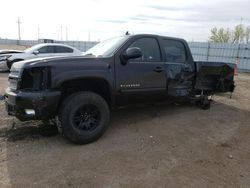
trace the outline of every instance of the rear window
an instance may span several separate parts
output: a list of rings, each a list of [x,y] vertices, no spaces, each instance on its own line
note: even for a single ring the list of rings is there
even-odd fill
[[[55,46],[55,53],[73,53],[73,49],[67,47],[61,46]]]
[[[185,47],[183,43],[179,41],[166,39],[167,40],[163,40],[163,44],[165,56],[166,61],[169,62],[184,63],[186,60],[186,51]]]
[[[38,50],[40,54],[41,53],[54,53],[54,47],[52,46],[46,46],[42,47]]]

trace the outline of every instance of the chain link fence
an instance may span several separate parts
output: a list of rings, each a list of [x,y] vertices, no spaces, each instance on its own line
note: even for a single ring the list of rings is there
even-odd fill
[[[78,49],[84,52],[88,50],[90,48],[97,44],[99,42],[91,41],[54,41],[54,43],[59,43],[69,45]],[[40,43],[39,41],[35,40],[20,40],[6,39],[0,39],[0,45],[18,45],[28,47],[30,47],[39,43]]]
[[[237,63],[237,64],[239,71],[246,72],[250,72],[250,44],[239,44],[219,43],[197,42],[189,42],[189,46],[193,55],[195,61],[215,61],[226,62]],[[53,41],[56,43],[60,43],[69,45],[74,47],[84,52],[85,51],[97,44],[99,42],[89,41]],[[32,46],[39,43],[37,40],[22,40],[4,39],[0,39],[0,44],[13,45],[20,45],[28,47]]]
[[[244,72],[250,72],[250,44],[238,44],[218,43],[197,42],[189,42],[189,45],[195,61],[215,61],[224,62],[237,63],[238,70]]]

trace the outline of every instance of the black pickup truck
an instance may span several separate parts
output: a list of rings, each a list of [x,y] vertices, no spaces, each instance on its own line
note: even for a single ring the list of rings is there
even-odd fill
[[[110,110],[120,106],[136,103],[150,103],[179,98],[199,101],[201,108],[209,108],[209,97],[217,92],[233,92],[234,88],[234,74],[235,64],[218,62],[195,62],[186,41],[181,39],[155,35],[142,34],[138,35],[128,35],[117,37],[101,42],[89,50],[81,56],[73,57],[63,57],[29,60],[16,63],[12,66],[9,76],[9,86],[6,90],[5,95],[6,107],[9,115],[15,116],[22,121],[33,119],[47,121],[52,119],[56,119],[56,123],[60,132],[67,138],[76,143],[83,144],[89,143],[98,139],[105,131],[109,123],[110,117]]]

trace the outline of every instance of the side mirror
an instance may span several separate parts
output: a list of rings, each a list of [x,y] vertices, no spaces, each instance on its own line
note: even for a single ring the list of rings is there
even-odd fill
[[[40,51],[36,50],[34,51],[33,52],[34,56],[35,55],[39,54],[39,52]]]
[[[129,59],[135,59],[141,57],[142,57],[142,53],[140,49],[141,48],[135,47],[130,47],[132,48],[128,48],[122,56],[122,60],[123,64],[126,64]]]

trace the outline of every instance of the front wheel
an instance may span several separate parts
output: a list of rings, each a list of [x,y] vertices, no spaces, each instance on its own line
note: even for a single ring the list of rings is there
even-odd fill
[[[59,115],[60,125],[61,131],[64,136],[73,142],[79,144],[86,144],[95,141],[101,137],[107,128],[109,123],[110,115],[109,107],[106,101],[102,97],[95,93],[91,92],[79,92],[70,96],[63,102],[61,110]]]

